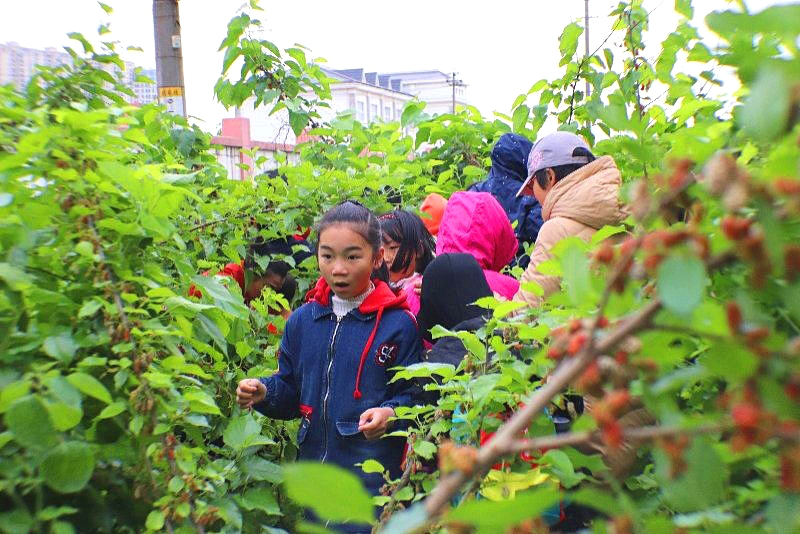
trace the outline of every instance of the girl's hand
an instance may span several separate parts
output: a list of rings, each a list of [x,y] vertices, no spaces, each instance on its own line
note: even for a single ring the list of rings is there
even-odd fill
[[[384,434],[388,428],[389,418],[394,417],[394,410],[388,407],[382,408],[371,408],[362,413],[360,417],[358,430],[363,432],[366,438],[370,440],[378,438]]]
[[[422,279],[418,279],[413,281],[411,285],[411,287],[416,295],[421,297],[421,293]]]
[[[241,408],[249,408],[265,399],[266,393],[266,388],[264,384],[257,379],[250,379],[244,379],[239,382],[236,392],[237,398],[237,402]]]

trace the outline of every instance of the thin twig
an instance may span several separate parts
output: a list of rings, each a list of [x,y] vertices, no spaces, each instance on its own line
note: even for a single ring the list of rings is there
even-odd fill
[[[256,212],[244,212],[228,216],[218,219],[199,224],[192,227],[188,228],[188,231],[191,232],[202,229],[234,219],[250,217],[256,214],[260,214],[269,212],[272,208],[266,208]]]
[[[694,427],[679,427],[653,426],[634,428],[622,428],[623,440],[633,442],[649,441],[679,435],[697,435],[725,431],[730,425],[718,424],[710,424]],[[510,447],[511,454],[580,445],[602,439],[601,433],[584,431],[537,438],[533,439],[519,440]]]
[[[102,263],[104,269],[108,276],[111,287],[112,296],[124,328],[128,333],[132,329],[126,313],[124,307],[120,294],[115,287],[118,282],[116,275],[109,266],[104,250],[101,244],[100,236],[94,223],[94,220],[91,216],[88,220],[88,225],[91,230],[97,245],[97,253]],[[136,347],[136,340],[131,336],[130,341],[134,350]]]
[[[666,332],[689,335],[692,336],[706,338],[718,342],[728,341],[730,338],[721,335],[705,332],[689,327],[673,325],[654,324],[650,326],[652,330]]]

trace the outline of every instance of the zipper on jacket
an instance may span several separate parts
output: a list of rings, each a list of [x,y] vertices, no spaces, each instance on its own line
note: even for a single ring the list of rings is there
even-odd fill
[[[326,388],[323,400],[323,418],[324,440],[324,450],[321,462],[325,462],[328,452],[328,423],[327,419],[328,413],[328,401],[330,394],[331,384],[331,373],[333,361],[334,347],[338,331],[343,317],[337,317],[336,323],[328,350],[328,363],[326,373]]]

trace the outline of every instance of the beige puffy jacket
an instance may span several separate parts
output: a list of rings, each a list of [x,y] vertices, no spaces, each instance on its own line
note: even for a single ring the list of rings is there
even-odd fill
[[[544,275],[537,270],[538,266],[552,257],[551,250],[558,242],[567,237],[575,236],[588,241],[596,231],[606,225],[620,224],[628,214],[618,198],[621,181],[621,175],[612,157],[603,156],[571,173],[555,184],[546,197],[542,209],[544,223],[539,231],[530,262],[520,281],[522,285],[533,280],[544,289],[544,297],[519,289],[513,300],[525,302],[532,306],[540,305],[543,298],[559,289],[560,281],[558,277]]]

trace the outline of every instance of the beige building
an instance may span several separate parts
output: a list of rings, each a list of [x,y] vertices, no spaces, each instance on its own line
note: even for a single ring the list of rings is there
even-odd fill
[[[330,108],[319,108],[322,120],[327,121],[344,112],[350,112],[356,120],[365,125],[377,120],[387,122],[400,120],[404,106],[415,97],[426,103],[425,111],[433,116],[451,112],[454,106],[466,105],[465,86],[460,80],[455,80],[455,92],[452,77],[440,71],[430,70],[389,73],[367,72],[363,69],[348,69],[340,70],[323,68],[324,72],[332,79]],[[249,119],[252,138],[266,142],[293,146],[298,141],[289,124],[288,113],[284,110],[271,115],[268,108],[253,109],[253,100],[248,100],[236,112],[236,117]]]
[[[68,53],[60,51],[55,48],[47,48],[43,50],[24,47],[15,42],[0,44],[0,85],[12,84],[21,91],[35,73],[37,66],[55,67],[60,65],[73,63],[71,57]],[[155,82],[156,75],[155,70],[142,70],[141,73],[153,80],[153,83],[141,82],[136,82],[136,66],[131,62],[124,62],[124,69],[114,64],[104,64],[102,68],[121,81],[125,85],[133,90],[134,96],[125,95],[126,101],[137,106],[157,101],[157,90]]]
[[[12,83],[19,89],[23,89],[35,72],[35,68],[39,65],[52,67],[71,62],[69,54],[61,52],[54,48],[47,48],[42,50],[23,47],[15,42],[0,44],[0,84]]]

